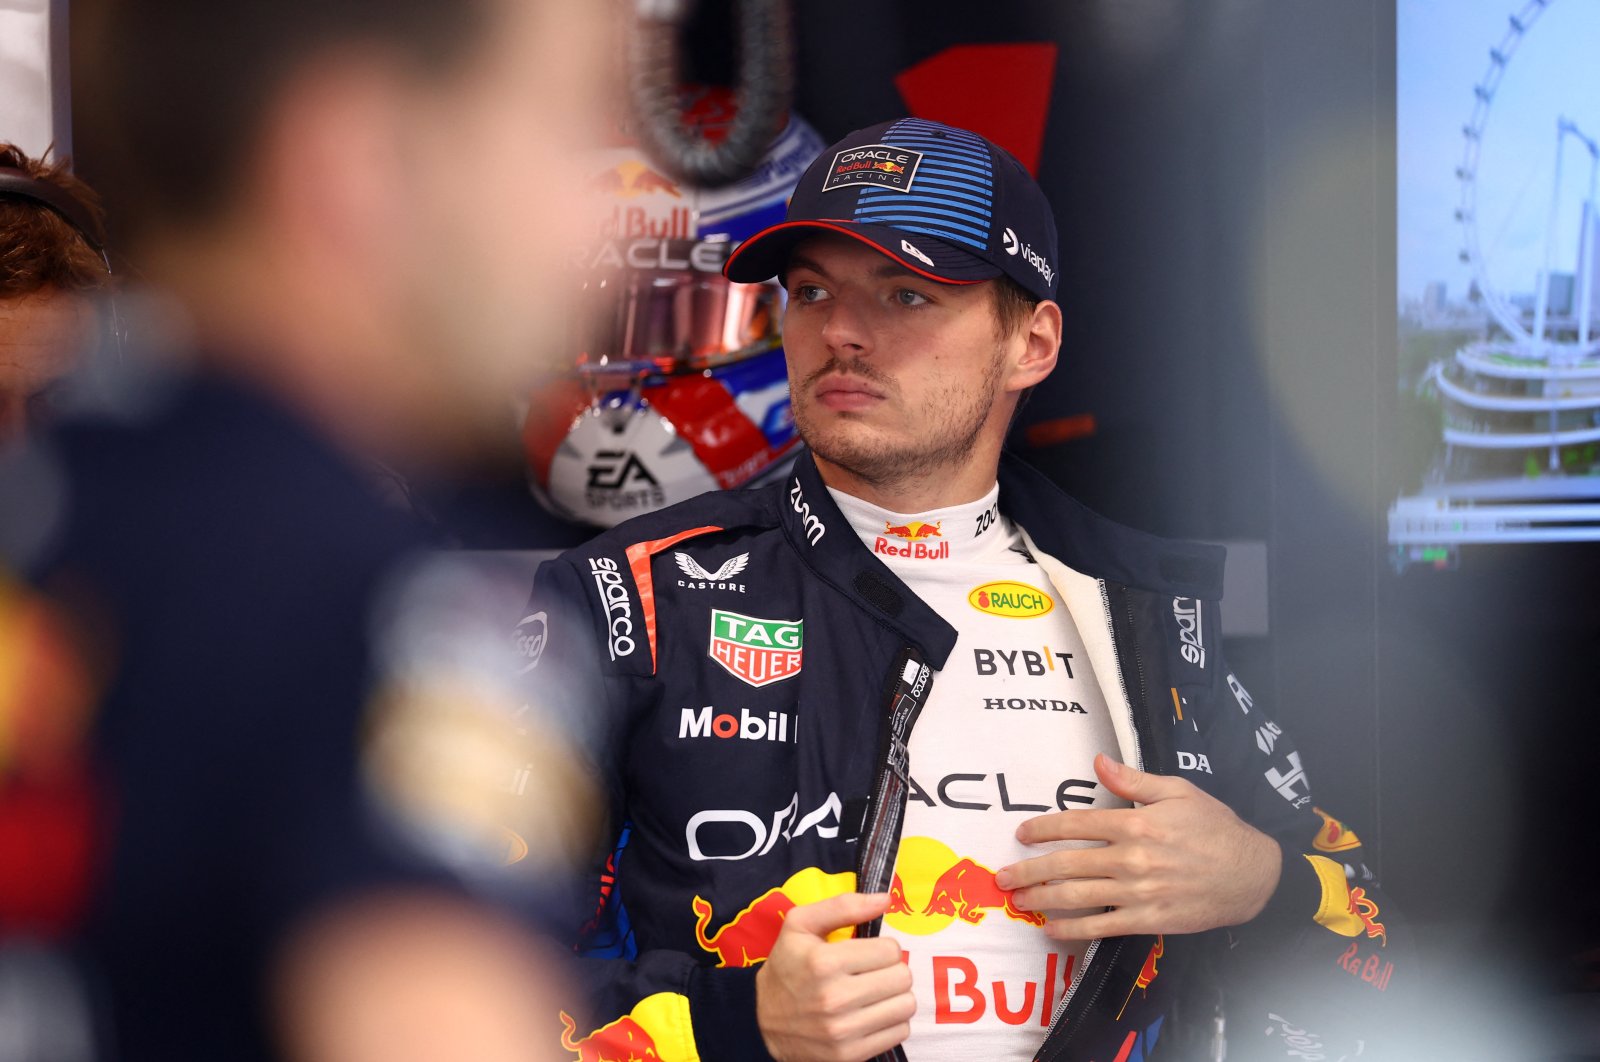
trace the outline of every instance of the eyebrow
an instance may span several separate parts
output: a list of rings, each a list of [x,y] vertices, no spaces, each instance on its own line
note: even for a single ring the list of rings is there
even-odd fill
[[[928,279],[898,264],[884,255],[884,261],[872,270],[872,275],[879,279],[908,278],[924,280]],[[832,279],[831,274],[814,260],[802,254],[797,253],[791,256],[783,275],[785,277],[796,269],[807,269],[827,279]]]

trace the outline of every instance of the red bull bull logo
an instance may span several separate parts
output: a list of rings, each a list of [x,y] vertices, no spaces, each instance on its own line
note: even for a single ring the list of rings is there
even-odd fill
[[[682,193],[674,181],[636,160],[628,160],[595,175],[591,180],[591,187],[602,193],[619,198],[632,198],[649,194],[664,194],[681,199]]]
[[[1042,913],[1025,911],[1015,905],[1011,892],[996,885],[993,871],[969,857],[960,856],[939,840],[923,837],[905,837],[901,843],[890,888],[890,902],[884,919],[894,928],[907,934],[922,935],[937,933],[957,919],[972,925],[981,924],[989,914],[998,912],[1011,919],[1039,926],[1046,922]]]
[[[887,161],[882,161],[873,165],[873,169],[887,173],[894,174],[905,173],[905,166]]]
[[[942,537],[942,520],[931,524],[919,521],[913,521],[903,525],[894,525],[886,522],[885,534],[894,536],[907,541],[917,541],[930,537]]]
[[[926,937],[954,928],[958,936],[947,945],[930,939],[929,954],[908,944],[907,956],[917,970],[929,968],[933,1022],[937,1025],[963,1025],[983,1022],[1048,1027],[1058,999],[1065,995],[1073,982],[1078,955],[1046,950],[1029,969],[1011,963],[1000,972],[965,954],[937,954],[962,950],[959,941],[964,926],[978,926],[995,919],[1040,928],[1046,921],[1044,914],[1018,908],[1010,891],[998,887],[991,869],[970,857],[960,855],[942,841],[924,836],[907,836],[900,842],[884,923],[895,932]]]
[[[971,607],[987,614],[1011,618],[1032,618],[1048,614],[1054,607],[1053,600],[1037,588],[1027,584],[1011,581],[997,581],[978,586],[969,593],[968,600]]]
[[[564,1028],[560,1038],[561,1046],[574,1054],[575,1062],[646,1062],[651,1059],[665,1062],[696,1057],[687,998],[679,993],[655,993],[639,1001],[629,1013],[599,1027],[581,1038],[575,1037],[577,1026],[575,1020],[563,1010],[558,1014]]]
[[[695,940],[704,951],[717,955],[719,968],[753,966],[768,959],[786,915],[796,906],[811,903],[855,889],[854,872],[829,874],[816,867],[807,867],[795,872],[780,886],[768,889],[712,934],[707,932],[713,917],[712,903],[696,895],[691,904],[696,919]],[[847,927],[829,933],[829,940],[847,939],[853,930]]]

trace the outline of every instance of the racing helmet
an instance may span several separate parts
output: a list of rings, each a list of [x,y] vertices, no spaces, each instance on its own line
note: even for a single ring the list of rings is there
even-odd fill
[[[637,146],[613,147],[597,153],[587,184],[602,200],[600,231],[572,263],[576,284],[567,341],[574,356],[574,368],[534,389],[524,413],[522,435],[530,486],[543,505],[560,515],[601,527],[713,490],[753,485],[784,474],[801,446],[792,417],[781,335],[784,292],[776,280],[755,284],[734,284],[721,276],[722,265],[740,240],[783,218],[790,193],[807,166],[825,145],[815,130],[792,114],[752,174],[716,190],[687,187],[658,171]],[[710,89],[699,112],[727,108],[727,98]],[[715,117],[701,128],[716,136]]]

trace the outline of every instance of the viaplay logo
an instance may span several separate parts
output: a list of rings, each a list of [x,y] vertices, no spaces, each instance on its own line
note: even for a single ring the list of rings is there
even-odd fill
[[[1054,284],[1054,271],[1046,259],[1027,244],[1021,241],[1013,229],[1006,227],[1003,231],[1003,248],[1007,254],[1014,256],[1019,255],[1039,272],[1047,284]]]

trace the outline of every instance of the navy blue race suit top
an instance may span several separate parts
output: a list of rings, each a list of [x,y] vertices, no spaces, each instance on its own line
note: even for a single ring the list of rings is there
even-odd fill
[[[913,681],[922,695],[956,650],[956,631],[901,583],[845,522],[806,454],[786,481],[754,490],[713,493],[628,522],[542,566],[519,640],[529,673],[586,689],[595,761],[604,778],[614,836],[626,828],[628,841],[596,873],[595,906],[574,920],[575,946],[592,953],[616,931],[623,910],[631,935],[614,957],[585,960],[590,993],[551,1025],[577,1057],[767,1058],[755,1017],[755,970],[769,953],[787,909],[866,883],[870,850],[898,842],[881,836],[897,762],[891,715]],[[999,467],[1000,509],[1023,530],[1029,549],[1067,599],[1101,679],[1126,763],[1193,781],[1282,845],[1282,881],[1267,908],[1249,924],[1206,934],[1108,938],[1095,942],[1041,1036],[1038,1058],[1092,1062],[1196,1057],[1225,998],[1229,1058],[1355,1058],[1411,978],[1408,935],[1369,869],[1357,834],[1315,806],[1296,747],[1228,669],[1220,643],[1221,548],[1169,541],[1108,522],[1010,455]]]

